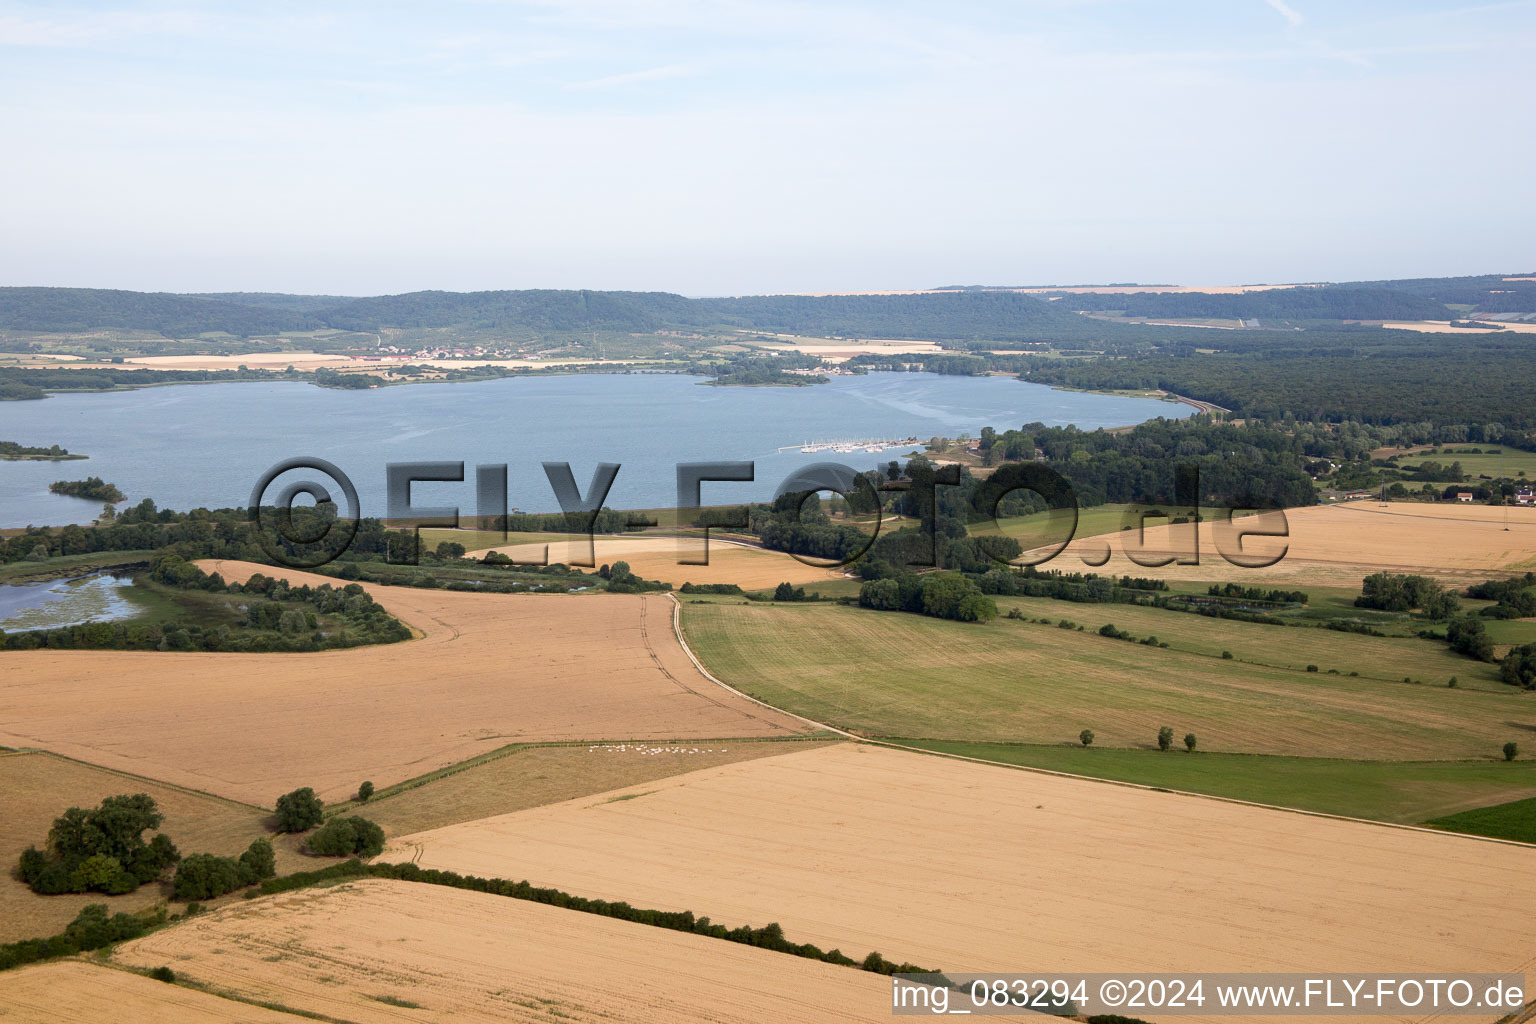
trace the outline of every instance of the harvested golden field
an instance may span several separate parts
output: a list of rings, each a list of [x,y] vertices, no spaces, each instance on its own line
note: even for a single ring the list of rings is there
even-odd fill
[[[672,601],[657,595],[498,595],[372,586],[368,591],[385,607],[426,635],[410,642],[310,654],[173,653],[52,650],[9,652],[0,661],[0,746],[44,748],[86,761],[265,806],[296,786],[311,785],[328,801],[349,796],[364,778],[383,788],[514,742],[625,739],[680,739],[783,735],[804,731],[803,724],[730,695],[700,675],[677,642],[671,625]],[[249,563],[209,563],[229,580],[276,569]],[[293,582],[337,582],[289,569],[280,574]]]
[[[200,1024],[204,1022],[230,1022],[234,1024],[292,1024],[297,1019],[289,1014],[158,981],[136,973],[81,961],[60,961],[0,973],[0,1019],[10,1024],[92,1024],[103,1021],[155,1022],[159,1024]]]
[[[1536,970],[1536,937],[1530,928],[1532,850],[1472,839],[1316,817],[852,744],[715,768],[648,785],[631,799],[580,800],[396,839],[384,855],[483,876],[511,875],[581,895],[709,915],[722,923],[779,921],[791,938],[850,951],[871,950],[941,970],[1228,971]]]
[[[1200,565],[1145,568],[1126,556],[1127,545],[1136,545],[1135,529],[1077,538],[1060,555],[1042,567],[1071,572],[1091,569],[1104,574],[1146,576],[1173,580],[1228,581],[1267,586],[1358,585],[1363,576],[1380,571],[1420,573],[1462,583],[1536,566],[1536,509],[1454,504],[1362,501],[1285,510],[1290,538],[1249,537],[1241,550],[1261,556],[1289,549],[1273,567],[1247,568],[1232,565],[1218,552],[1215,522],[1200,523]],[[1190,526],[1154,525],[1147,528],[1144,544],[1134,549],[1144,559],[1185,551]],[[1106,546],[1111,553],[1107,564],[1102,562]]]
[[[808,565],[784,553],[715,538],[709,540],[707,565],[678,565],[680,558],[704,558],[702,538],[659,537],[564,540],[555,535],[553,540],[488,548],[468,553],[471,558],[483,558],[489,551],[497,551],[517,561],[532,562],[545,559],[552,563],[594,559],[598,566],[624,560],[638,577],[680,585],[686,581],[698,584],[735,583],[748,590],[771,588],[782,582],[805,584],[845,578],[842,572]]]
[[[56,934],[88,903],[107,902],[114,912],[147,908],[166,896],[169,888],[150,884],[133,893],[111,898],[97,894],[37,896],[9,875],[22,851],[29,846],[45,847],[50,824],[70,806],[95,807],[106,796],[144,792],[153,797],[164,818],[161,828],[184,853],[199,852],[236,855],[265,833],[265,813],[255,808],[40,753],[0,753],[0,793],[4,793],[4,813],[0,815],[0,942]],[[301,870],[315,864],[293,851],[293,842],[276,842],[280,871]]]
[[[136,966],[170,965],[178,975],[254,1001],[279,1003],[304,1013],[365,1024],[406,1020],[482,1022],[616,1019],[655,1022],[871,1021],[890,1018],[889,981],[876,975],[748,946],[501,897],[423,884],[371,879],[242,902],[120,946],[113,959]]]
[[[387,791],[368,802],[365,814],[392,835],[430,829],[609,791],[705,768],[818,746],[819,741],[771,741],[727,740],[677,743],[625,742],[571,746],[528,747],[451,772],[395,793]]]

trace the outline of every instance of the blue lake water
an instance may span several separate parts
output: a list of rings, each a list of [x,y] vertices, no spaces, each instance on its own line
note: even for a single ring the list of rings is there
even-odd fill
[[[467,482],[416,484],[411,493],[416,505],[457,505],[466,516],[475,514],[474,466],[507,463],[510,507],[549,512],[559,508],[539,463],[568,461],[584,494],[597,462],[622,465],[606,504],[616,508],[668,507],[676,503],[676,462],[747,459],[756,462],[754,483],[704,483],[705,505],[768,499],[791,471],[813,462],[838,461],[860,471],[907,453],[907,447],[877,455],[776,451],[808,441],[972,435],[988,424],[1000,430],[1034,421],[1092,429],[1190,415],[1191,407],[1156,400],[1062,391],[1005,377],[948,377],[919,372],[841,376],[811,387],[711,387],[692,376],[644,374],[543,376],[472,383],[425,384],[341,392],[293,382],[182,385],[116,393],[57,395],[44,400],[0,403],[0,438],[28,444],[59,444],[91,458],[67,463],[0,462],[0,527],[90,522],[102,505],[47,493],[50,481],[96,475],[122,488],[131,504],[150,496],[163,508],[242,507],[262,474],[278,461],[297,456],[316,456],[337,465],[356,484],[363,516],[385,514],[385,464],[408,461],[463,461]]]

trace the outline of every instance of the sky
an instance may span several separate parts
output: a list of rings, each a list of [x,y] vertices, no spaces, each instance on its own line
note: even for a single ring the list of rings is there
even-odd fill
[[[1266,283],[1536,270],[1535,0],[1481,3],[1432,0],[1048,0],[912,2],[905,0],[439,0],[433,3],[0,3],[0,284],[341,294],[540,287],[661,290],[700,295],[925,288],[951,284]]]

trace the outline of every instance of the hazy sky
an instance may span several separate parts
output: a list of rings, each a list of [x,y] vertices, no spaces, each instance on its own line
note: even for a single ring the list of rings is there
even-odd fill
[[[1536,270],[1536,0],[1472,4],[1443,0],[1017,0],[1011,3],[830,0],[563,0],[396,3],[0,3],[0,282],[168,290],[266,290],[366,294],[424,289],[563,287],[662,289],[697,295],[993,283],[1301,281]]]

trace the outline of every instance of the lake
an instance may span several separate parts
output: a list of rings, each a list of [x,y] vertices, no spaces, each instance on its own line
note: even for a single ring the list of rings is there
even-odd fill
[[[953,377],[920,372],[833,377],[827,384],[804,387],[713,387],[692,376],[653,374],[564,375],[339,391],[291,381],[168,386],[122,392],[56,395],[42,401],[0,402],[0,438],[32,445],[60,444],[91,458],[67,463],[0,462],[0,527],[88,523],[100,512],[101,504],[49,494],[50,481],[97,475],[121,488],[133,504],[147,496],[168,508],[244,507],[257,480],[271,465],[293,456],[314,456],[333,462],[355,482],[364,516],[384,515],[385,464],[408,461],[466,462],[466,482],[417,484],[411,492],[416,505],[458,505],[465,516],[475,512],[474,465],[507,463],[510,506],[527,512],[559,509],[539,463],[568,461],[584,494],[597,462],[622,465],[606,504],[616,508],[668,507],[676,503],[675,462],[750,459],[757,465],[754,483],[704,483],[705,505],[769,499],[789,472],[813,462],[838,461],[860,471],[908,453],[907,446],[880,454],[801,454],[799,446],[806,441],[952,437],[990,425],[1001,430],[1033,421],[1090,429],[1133,424],[1157,417],[1183,418],[1195,411],[1186,405],[1141,398],[1062,391],[1005,377]]]

